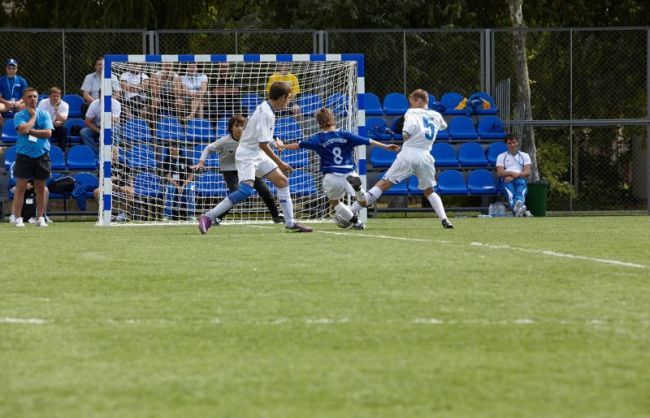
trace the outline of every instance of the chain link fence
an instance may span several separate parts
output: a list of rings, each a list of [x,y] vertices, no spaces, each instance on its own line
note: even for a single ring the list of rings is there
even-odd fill
[[[541,177],[551,182],[548,209],[560,211],[647,209],[648,135],[646,125],[648,114],[648,30],[644,28],[592,29],[563,29],[525,30],[531,93],[531,105],[534,128],[522,132],[534,132]],[[137,54],[150,53],[173,54],[318,53],[363,53],[365,57],[365,88],[382,98],[390,92],[408,92],[419,87],[427,89],[439,99],[444,92],[455,91],[467,96],[482,89],[490,91],[503,80],[511,80],[512,87],[508,93],[512,109],[505,109],[501,116],[506,117],[518,106],[512,30],[341,30],[199,31],[37,30],[0,30],[0,59],[15,58],[19,63],[19,74],[42,93],[53,85],[60,85],[66,93],[79,93],[84,76],[92,71],[95,58],[107,54]]]

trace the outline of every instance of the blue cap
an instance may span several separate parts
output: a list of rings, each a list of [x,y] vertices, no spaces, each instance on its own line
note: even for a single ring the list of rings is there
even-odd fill
[[[12,58],[9,58],[6,62],[6,66],[7,66],[11,65],[18,66],[18,64],[16,60]]]

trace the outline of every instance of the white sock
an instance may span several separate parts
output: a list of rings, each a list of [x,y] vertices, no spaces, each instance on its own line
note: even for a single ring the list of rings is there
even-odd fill
[[[379,199],[383,193],[382,189],[376,186],[375,186],[370,189],[366,195],[367,199],[367,205],[369,206],[371,205]]]
[[[339,202],[335,208],[334,207],[336,213],[344,219],[348,221],[354,216],[354,214],[352,210],[348,206],[341,202]]]
[[[233,202],[228,198],[224,198],[219,204],[205,214],[214,222],[219,217],[233,207]]]
[[[433,192],[427,197],[427,198],[431,204],[434,210],[438,217],[442,220],[447,219],[447,216],[442,202],[440,197],[437,193]]]
[[[285,220],[285,226],[290,227],[294,225],[294,217],[292,204],[292,200],[290,194],[290,190],[288,186],[284,188],[277,188],[277,195]]]

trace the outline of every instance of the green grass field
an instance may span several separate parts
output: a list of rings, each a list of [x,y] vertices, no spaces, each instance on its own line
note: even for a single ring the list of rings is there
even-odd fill
[[[195,227],[96,227],[87,223],[56,223],[45,229],[0,225],[2,249],[0,276],[0,418],[196,417],[650,417],[650,216],[511,219],[456,219],[456,230],[443,230],[436,219],[371,219],[368,231],[344,231],[330,224],[317,224],[313,234],[285,234],[279,226],[222,226],[201,237]]]

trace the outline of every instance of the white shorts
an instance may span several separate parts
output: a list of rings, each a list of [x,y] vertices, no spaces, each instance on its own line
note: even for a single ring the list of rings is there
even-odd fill
[[[239,181],[242,182],[247,180],[254,181],[256,177],[263,177],[271,172],[278,167],[276,163],[270,159],[267,155],[261,152],[256,155],[248,155],[244,154],[240,156],[237,152],[235,160]]]
[[[384,175],[382,179],[397,184],[410,177],[415,174],[419,180],[418,189],[424,190],[430,187],[433,188],[437,183],[435,179],[435,167],[434,160],[431,154],[425,150],[413,149],[406,148],[401,151],[386,173]]]
[[[354,189],[346,179],[347,176],[351,175],[358,176],[357,172],[350,172],[345,174],[337,173],[328,173],[324,175],[322,184],[323,186],[324,192],[329,199],[341,199],[346,193],[353,197],[355,194]]]

